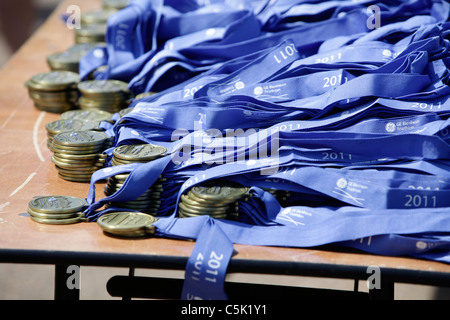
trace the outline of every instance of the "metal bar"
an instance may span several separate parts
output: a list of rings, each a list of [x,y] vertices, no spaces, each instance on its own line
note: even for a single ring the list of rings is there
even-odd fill
[[[251,299],[256,299],[260,300],[267,299],[273,300],[274,299],[333,299],[368,300],[369,297],[367,293],[341,290],[324,289],[297,287],[246,283],[230,282],[225,282],[225,290],[230,300]],[[131,297],[149,299],[180,299],[183,285],[183,279],[160,278],[150,277],[141,277],[113,276],[107,283],[107,290],[110,295],[116,297]]]
[[[131,267],[129,269],[129,273],[128,278],[133,278],[135,274],[135,268]],[[122,300],[127,301],[131,300],[132,296],[131,294],[126,294],[122,296]]]
[[[381,281],[380,287],[379,288],[375,288],[369,289],[369,299],[372,300],[394,300],[394,288],[395,282],[390,279],[383,278]]]
[[[80,296],[80,266],[76,265],[64,265],[56,264],[55,267],[55,275],[54,296],[55,300],[79,300]]]
[[[156,256],[110,253],[96,253],[61,251],[25,250],[0,249],[0,262],[34,264],[56,264],[67,265],[71,263],[80,265],[93,266],[132,267],[136,268],[181,270],[185,269],[188,257],[170,256]],[[276,274],[285,275],[295,275],[319,277],[346,278],[363,280],[368,279],[367,266],[340,265],[306,262],[298,263],[286,261],[261,261],[232,259],[227,269],[228,273]],[[383,267],[383,275],[392,279],[397,283],[421,284],[444,287],[450,287],[450,273],[433,271],[401,269]]]

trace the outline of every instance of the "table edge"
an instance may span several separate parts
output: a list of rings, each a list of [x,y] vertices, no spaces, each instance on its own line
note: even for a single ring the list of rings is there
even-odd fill
[[[0,249],[0,263],[36,264],[41,265],[72,265],[106,267],[140,268],[153,269],[184,270],[189,257],[183,256],[174,256],[154,255],[150,257],[144,254],[140,254],[96,252],[31,250],[25,249]],[[371,274],[366,266],[344,265],[338,265],[330,263],[316,262],[275,261],[271,260],[254,260],[242,259],[235,257],[229,262],[227,274],[234,273],[260,274],[314,277],[367,280]],[[380,266],[381,277],[392,282],[401,283],[418,284],[443,287],[450,287],[450,273],[430,270],[413,270]]]

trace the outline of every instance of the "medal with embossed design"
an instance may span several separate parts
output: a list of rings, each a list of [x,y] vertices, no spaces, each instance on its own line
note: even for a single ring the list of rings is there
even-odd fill
[[[98,9],[87,11],[81,13],[81,25],[96,24],[106,24],[108,19],[110,16],[118,11],[117,9],[109,8],[102,8]]]
[[[41,196],[33,198],[28,205],[28,212],[32,220],[40,223],[49,224],[71,224],[88,220],[84,218],[83,210],[87,208],[88,204],[85,199],[71,196],[54,195],[52,196]]]
[[[105,214],[98,218],[97,222],[104,232],[113,235],[127,237],[139,237],[154,234],[155,230],[153,223],[158,220],[151,215],[140,212],[126,211],[119,211]]]
[[[58,171],[58,175],[65,180],[76,182],[89,182],[93,173],[104,166],[107,155],[102,152],[111,147],[114,140],[105,133],[101,131],[88,130],[86,131],[73,131],[56,134],[53,138],[50,149],[53,152],[52,161]]]
[[[78,73],[79,67],[79,62],[82,56],[80,54],[73,51],[65,51],[61,52],[56,52],[51,54],[47,56],[47,62],[49,67],[53,70],[60,70],[69,71],[73,72]]]
[[[78,94],[76,86],[80,80],[79,76],[77,73],[69,71],[52,71],[37,74],[31,77],[25,84],[28,89],[30,98],[34,101],[34,105],[41,110],[56,113],[61,113],[78,107]]]
[[[141,144],[137,145],[123,145],[116,147],[113,151],[113,156],[116,161],[122,164],[133,162],[146,162],[151,161],[159,157],[164,155],[168,150],[164,147],[160,146],[151,144]]]
[[[54,136],[53,141],[56,145],[63,147],[71,148],[94,147],[101,147],[105,144],[108,139],[107,133],[102,132],[90,130],[86,131],[73,131],[61,133]]]
[[[221,182],[217,183],[211,183],[200,186],[194,186],[191,190],[192,194],[201,199],[205,201],[228,201],[241,198],[243,196],[248,192],[248,188],[239,185],[234,183],[228,182]]]
[[[47,56],[47,63],[51,70],[59,70],[70,71],[79,74],[79,64],[81,59],[88,53],[93,49],[99,47],[104,47],[106,44],[103,42],[93,42],[91,43],[81,43],[75,44],[70,47],[65,51],[60,51],[52,53]]]
[[[119,10],[125,8],[130,2],[130,0],[102,0],[102,8],[109,9],[114,9]]]
[[[78,89],[81,94],[79,101],[80,108],[84,110],[90,110],[94,109],[98,110],[102,110],[114,113],[118,112],[123,109],[128,107],[131,94],[128,88],[128,84],[125,82],[117,80],[107,79],[109,80],[89,80],[83,81],[78,84]]]
[[[98,110],[92,109],[94,110],[73,110],[67,111],[62,113],[60,117],[61,120],[72,120],[93,121],[97,122],[106,121],[111,121],[111,118],[114,114],[106,111]]]
[[[113,157],[111,161],[112,166],[134,163],[145,163],[156,159],[166,155],[167,149],[161,146],[150,144],[139,144],[135,145],[122,145],[113,149]],[[109,202],[106,206],[111,206],[130,209],[137,210],[154,215],[157,215],[162,204],[161,197],[164,191],[164,183],[167,179],[161,176],[160,176],[151,187],[141,194],[137,195],[136,199],[131,200],[124,202]],[[118,174],[107,179],[107,184],[105,185],[104,194],[108,196],[113,194],[119,190],[124,185],[125,181],[128,177],[128,174]]]
[[[232,183],[227,181],[206,182],[204,185],[196,186],[189,190],[187,193],[182,195],[178,204],[178,215],[183,218],[207,215],[219,219],[227,219],[234,220],[238,217],[239,201],[245,201],[248,196],[248,192],[249,188],[240,185],[236,183]]]
[[[46,124],[47,136],[48,137],[47,146],[50,148],[54,135],[65,132],[82,131],[96,130],[100,130],[99,126],[99,122],[92,121],[72,120],[62,120],[60,119]]]
[[[90,23],[88,24],[82,24],[80,28],[74,28],[75,38],[75,43],[79,44],[80,43],[89,43],[106,42],[105,39],[107,28],[107,23]]]

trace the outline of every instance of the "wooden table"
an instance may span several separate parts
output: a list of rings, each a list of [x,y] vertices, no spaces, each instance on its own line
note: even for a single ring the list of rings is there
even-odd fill
[[[51,151],[47,148],[46,123],[58,119],[60,115],[36,110],[23,83],[36,73],[49,71],[46,60],[48,54],[65,49],[74,43],[73,30],[68,29],[60,18],[70,4],[78,4],[82,11],[100,7],[100,1],[70,0],[61,3],[54,13],[0,71],[0,177],[2,189],[0,195],[0,263],[52,264],[56,266],[55,298],[78,297],[77,290],[68,290],[64,281],[68,265],[109,266],[136,268],[151,268],[184,270],[188,258],[194,246],[193,242],[159,238],[141,239],[119,239],[106,236],[96,223],[82,223],[70,225],[48,225],[32,222],[27,213],[27,204],[34,196],[59,194],[81,197],[87,197],[89,184],[70,182],[60,179],[51,160]],[[380,256],[350,251],[341,251],[324,248],[306,249],[235,245],[237,253],[230,262],[228,272],[258,273],[360,279],[368,279],[368,265],[381,267],[382,290],[371,290],[387,298],[393,298],[393,282],[401,282],[442,286],[450,286],[450,265],[416,259]],[[96,187],[98,199],[103,197],[101,184]]]

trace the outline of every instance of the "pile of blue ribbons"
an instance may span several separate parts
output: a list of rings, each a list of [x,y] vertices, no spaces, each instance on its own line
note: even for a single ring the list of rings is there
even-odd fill
[[[85,78],[94,71],[95,79],[118,79],[128,82],[132,93],[158,92],[131,102],[131,111],[122,117],[115,115],[115,124],[104,123],[105,131],[115,139],[114,147],[124,144],[149,143],[165,146],[169,151],[167,156],[142,164],[129,164],[104,168],[93,174],[87,199],[90,205],[85,214],[93,220],[114,208],[99,210],[108,201],[129,201],[144,193],[163,173],[167,192],[156,227],[157,234],[166,237],[198,240],[187,266],[183,298],[224,299],[223,281],[234,244],[305,247],[333,244],[382,255],[406,256],[450,263],[450,90],[449,86],[450,48],[449,2],[441,0],[417,0],[297,1],[293,0],[199,1],[135,0],[108,20],[107,45],[101,54],[91,51],[80,63],[80,75]],[[252,197],[241,205],[239,221],[215,219],[208,216],[180,218],[176,214],[181,195],[197,185],[220,178],[249,186]],[[129,177],[116,193],[102,199],[95,199],[95,183],[119,173],[129,173]],[[282,206],[267,188],[291,191],[302,205]],[[198,270],[198,256],[215,258],[216,278],[212,282],[206,261]]]

